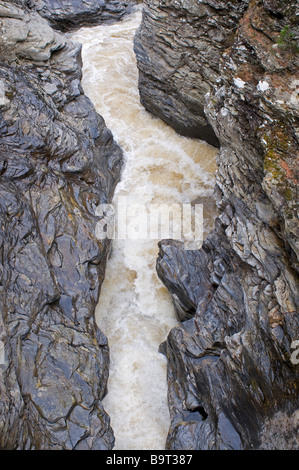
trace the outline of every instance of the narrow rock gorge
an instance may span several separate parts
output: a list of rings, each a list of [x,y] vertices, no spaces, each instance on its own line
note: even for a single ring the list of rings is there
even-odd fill
[[[138,82],[141,103],[149,113],[162,119],[180,135],[207,142],[218,149],[215,194],[219,214],[200,250],[186,250],[181,240],[161,240],[157,248],[156,272],[171,296],[178,321],[158,350],[166,357],[170,426],[165,446],[167,450],[206,450],[299,449],[299,419],[298,400],[299,378],[299,236],[298,213],[299,147],[298,2],[294,0],[147,0],[143,2],[110,0],[0,0],[0,307],[0,450],[111,450],[115,444],[114,432],[102,402],[106,396],[110,363],[109,339],[96,324],[95,316],[112,242],[96,238],[98,204],[111,202],[124,165],[124,153],[83,89],[81,45],[64,33],[82,26],[119,22],[134,10],[134,3],[143,3],[142,23],[135,35],[134,46],[139,73]],[[143,267],[142,251],[131,249],[128,281],[120,294],[127,299],[125,288],[135,283],[137,270],[131,261],[138,256]],[[147,162],[157,173],[145,175],[167,188],[167,165],[163,162],[160,174],[154,164]],[[121,271],[126,268],[113,258],[107,281],[114,282],[114,265]],[[191,175],[193,201],[206,194],[193,184]],[[110,315],[105,296],[101,310],[102,322]],[[126,185],[136,198],[145,185],[134,189],[135,180]],[[160,150],[155,140],[155,156],[149,147],[144,156],[155,159]],[[214,148],[205,154],[203,142],[200,159],[214,155]],[[167,320],[156,307],[157,323]],[[164,286],[154,285],[166,299]],[[151,308],[147,291],[143,300]],[[188,157],[188,168],[197,167]],[[179,177],[179,185],[184,188],[184,178]],[[154,278],[147,271],[143,278]],[[172,168],[173,181],[178,173]],[[129,169],[135,166],[131,157]]]
[[[168,361],[168,394],[171,422],[166,449],[298,449],[299,412],[298,407],[299,366],[294,349],[299,337],[298,249],[299,245],[298,214],[298,4],[292,1],[266,0],[244,0],[239,2],[215,0],[166,1],[145,0],[142,24],[135,37],[141,101],[148,110],[159,116],[181,133],[219,143],[215,191],[220,214],[215,223],[215,229],[206,239],[200,251],[186,251],[180,242],[162,239],[157,264],[158,275],[172,294],[180,324],[171,330],[166,342],[160,346]]]
[[[166,124],[145,111],[140,102],[138,88],[138,72],[133,46],[133,38],[141,20],[141,11],[138,7],[135,12],[113,25],[81,28],[70,36],[82,44],[83,72],[83,88],[105,120],[123,151],[124,164],[120,182],[116,188],[112,203],[115,210],[122,215],[126,214],[127,238],[123,235],[114,239],[96,312],[97,323],[109,340],[110,363],[108,392],[102,403],[109,414],[115,437],[114,450],[164,450],[170,422],[167,400],[166,359],[159,351],[159,345],[164,342],[171,328],[176,325],[177,321],[171,297],[157,276],[155,265],[159,250],[158,242],[162,235],[158,233],[152,238],[140,234],[136,237],[131,232],[137,220],[129,215],[135,213],[134,203],[148,210],[163,204],[180,206],[200,198],[205,200],[204,227],[207,233],[211,230],[217,210],[213,198],[216,149],[202,141],[182,137]],[[167,217],[161,217],[161,226],[167,227]],[[144,216],[140,227],[147,228]],[[127,210],[121,201],[126,202]]]

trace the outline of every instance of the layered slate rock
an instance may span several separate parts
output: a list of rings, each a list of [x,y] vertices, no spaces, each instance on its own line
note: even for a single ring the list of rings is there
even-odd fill
[[[142,23],[135,37],[135,49],[139,74],[139,86],[141,102],[147,110],[158,116],[180,133],[187,136],[200,138],[215,146],[219,146],[219,141],[204,112],[204,96],[216,82],[219,76],[219,66],[221,54],[233,43],[235,33],[238,22],[247,7],[249,0],[244,0],[240,2],[232,1],[207,0],[198,2],[193,1],[169,0],[165,1],[153,0],[145,0]]]
[[[101,401],[106,392],[109,366],[109,353],[107,339],[95,324],[94,313],[109,251],[109,242],[98,240],[94,234],[98,218],[95,214],[98,204],[110,201],[119,175],[122,162],[122,153],[105,124],[81,89],[81,46],[56,33],[38,13],[28,11],[15,4],[0,1],[1,44],[0,91],[0,267],[1,343],[4,347],[4,364],[0,364],[0,449],[112,449],[114,442],[113,432]]]
[[[73,29],[87,25],[107,23],[120,20],[123,16],[131,11],[135,1],[125,0],[126,1],[110,0],[24,0],[29,7],[35,9],[42,16],[48,20],[53,27],[63,31]]]
[[[178,317],[182,322],[172,330],[162,348],[167,357],[171,424],[166,445],[168,449],[298,449],[298,396],[299,374],[298,356],[299,322],[299,300],[298,153],[299,91],[298,72],[298,32],[296,17],[297,3],[290,1],[251,0],[239,21],[231,43],[220,56],[219,69],[201,105],[221,144],[216,175],[216,196],[220,214],[213,231],[204,242],[200,252],[185,252],[183,244],[170,240],[161,242],[157,266],[158,274],[172,294]],[[187,12],[176,1],[177,11],[172,10],[172,20],[180,27],[182,14],[186,20],[186,28],[195,8],[205,8],[212,2],[184,2]],[[168,23],[164,2],[160,2],[156,21],[152,13],[151,22]],[[170,61],[173,43],[165,39],[164,61]],[[189,52],[198,62],[198,68],[204,65],[191,44]],[[157,1],[147,2],[150,12],[157,8]],[[217,36],[217,29],[211,28],[211,36]],[[221,6],[223,2],[213,1],[214,7]]]

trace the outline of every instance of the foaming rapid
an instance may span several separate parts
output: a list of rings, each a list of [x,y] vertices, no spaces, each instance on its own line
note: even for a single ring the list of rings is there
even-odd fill
[[[158,352],[159,344],[165,340],[169,331],[177,322],[169,294],[156,275],[155,266],[158,251],[157,240],[114,240],[112,254],[109,260],[96,314],[98,324],[109,340],[111,364],[107,395],[103,403],[110,417],[116,440],[115,449],[124,450],[164,450],[170,420],[167,403],[166,358]],[[125,196],[141,203],[189,203],[202,197],[206,201],[212,200],[216,150],[205,143],[179,136],[168,126],[145,111],[139,102],[138,75],[133,47],[133,36],[141,21],[141,12],[138,11],[117,24],[82,29],[72,35],[73,39],[83,44],[83,87],[124,151],[125,163],[121,180],[116,189],[115,200],[120,196]],[[212,221],[216,213],[204,211],[205,221]],[[204,227],[207,231],[210,227],[210,222]]]

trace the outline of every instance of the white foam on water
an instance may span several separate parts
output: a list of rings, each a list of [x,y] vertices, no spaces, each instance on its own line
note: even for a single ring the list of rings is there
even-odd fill
[[[116,440],[115,449],[124,450],[160,450],[164,448],[170,421],[167,403],[166,358],[157,351],[159,346],[166,338],[169,331],[177,322],[169,293],[158,278],[155,269],[158,248],[156,240],[114,240],[112,255],[108,262],[96,315],[98,325],[108,338],[110,350],[110,375],[108,385],[108,393],[103,402],[110,417]],[[205,143],[179,136],[163,122],[147,113],[140,104],[138,88],[138,75],[133,47],[133,36],[141,21],[141,12],[139,11],[122,21],[115,24],[82,29],[71,35],[73,39],[83,44],[83,87],[124,151],[125,162],[121,180],[116,189],[115,200],[120,196],[128,196],[138,203],[189,203],[201,196],[211,198],[213,193],[216,150]],[[205,212],[205,220],[213,220],[215,214]]]

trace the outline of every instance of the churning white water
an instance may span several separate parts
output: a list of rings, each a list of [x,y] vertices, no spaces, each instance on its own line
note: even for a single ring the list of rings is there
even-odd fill
[[[159,346],[166,338],[169,331],[177,322],[169,294],[156,275],[155,264],[158,252],[157,240],[114,240],[112,256],[109,260],[96,314],[98,324],[109,340],[111,364],[107,395],[103,403],[110,417],[116,440],[115,449],[132,450],[155,450],[164,449],[169,424],[169,415],[167,403],[166,358],[157,351]],[[133,47],[134,34],[141,21],[141,12],[138,11],[117,24],[82,29],[72,35],[73,39],[83,44],[83,87],[124,151],[125,162],[121,181],[116,188],[115,199],[121,196],[129,196],[140,203],[189,203],[201,196],[211,199],[213,194],[216,149],[204,143],[179,136],[163,122],[147,113],[140,104],[137,82],[138,75]],[[205,211],[205,219],[215,216]]]

